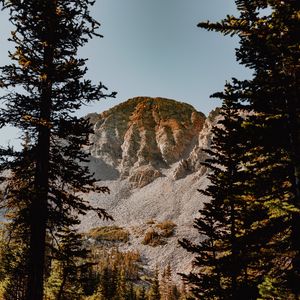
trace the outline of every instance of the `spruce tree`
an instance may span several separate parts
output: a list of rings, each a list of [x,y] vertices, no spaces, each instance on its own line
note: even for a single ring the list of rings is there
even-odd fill
[[[4,221],[1,225],[1,256],[2,274],[1,282],[3,285],[2,298],[9,300],[25,300],[26,286],[28,282],[28,274],[27,270],[28,266],[28,249],[29,227],[26,221],[28,217],[27,208],[30,197],[30,186],[32,171],[28,155],[29,143],[27,136],[25,134],[23,149],[20,153],[20,159],[15,164],[14,172],[10,172],[9,180],[4,181],[3,193],[0,200]]]
[[[50,269],[50,275],[47,280],[46,286],[48,294],[51,294],[56,300],[69,299],[81,299],[84,294],[84,281],[88,280],[87,276],[89,269],[93,264],[88,255],[90,254],[84,243],[82,236],[75,231],[67,228],[58,233],[56,238],[49,247]],[[53,244],[57,241],[57,245]]]
[[[158,268],[157,266],[154,273],[154,277],[152,278],[152,282],[149,295],[149,299],[152,300],[160,300],[161,298],[160,290],[159,279],[159,273]]]
[[[26,260],[23,259],[26,253],[27,249],[26,245],[23,240],[20,236],[18,231],[8,232],[8,231],[5,225],[1,230],[0,251],[0,298],[7,300],[24,300],[25,298],[27,279],[27,269]]]
[[[203,22],[199,24],[200,27],[220,32],[226,35],[238,35],[240,39],[240,45],[236,52],[237,61],[253,70],[253,79],[241,81],[236,80],[233,85],[235,94],[240,102],[245,104],[252,113],[246,125],[249,146],[247,156],[243,160],[247,167],[249,177],[245,185],[249,192],[267,211],[268,215],[256,225],[267,234],[261,242],[263,248],[270,249],[265,253],[264,264],[260,273],[265,274],[265,283],[260,285],[265,298],[267,286],[272,297],[281,297],[280,293],[296,298],[300,295],[299,283],[300,255],[299,229],[300,225],[300,197],[299,188],[300,160],[299,103],[298,99],[299,91],[299,59],[300,55],[299,44],[299,13],[300,5],[299,1],[280,1],[262,0],[256,1],[236,0],[236,5],[240,13],[238,17],[230,16],[218,23]]]
[[[203,163],[210,170],[208,176],[210,184],[202,193],[211,199],[200,211],[200,217],[195,220],[195,227],[201,235],[201,242],[195,245],[186,239],[180,242],[184,248],[197,255],[193,263],[197,270],[187,275],[183,275],[184,280],[190,284],[194,296],[198,298],[204,297],[208,299],[256,299],[258,292],[256,284],[261,282],[261,277],[257,275],[257,266],[251,255],[260,250],[258,241],[262,236],[256,238],[251,225],[265,216],[259,211],[260,207],[254,203],[245,201],[246,194],[244,185],[245,171],[242,162],[247,146],[242,126],[247,116],[243,116],[239,106],[234,101],[236,96],[233,92],[232,86],[227,83],[226,90],[227,100],[224,100],[217,125],[213,129],[213,136],[210,150],[205,150],[210,157]]]
[[[44,275],[47,231],[55,234],[65,227],[71,227],[79,223],[78,214],[84,214],[93,207],[84,202],[80,194],[94,191],[105,192],[109,189],[93,186],[94,180],[88,169],[79,163],[87,161],[87,154],[82,151],[82,145],[88,144],[88,135],[92,132],[88,121],[74,116],[74,112],[83,105],[108,96],[104,92],[106,88],[102,84],[94,85],[84,78],[87,71],[85,59],[77,58],[78,49],[94,36],[98,36],[97,30],[99,23],[90,16],[89,7],[95,1],[83,0],[51,0],[9,1],[1,0],[3,8],[9,10],[11,22],[15,28],[10,39],[15,45],[15,51],[9,54],[13,64],[1,67],[0,84],[9,92],[0,98],[4,105],[0,110],[0,126],[11,125],[28,134],[31,144],[28,153],[31,169],[28,185],[27,195],[28,202],[23,211],[27,217],[24,222],[29,229],[27,300],[41,300],[43,296],[43,281]],[[22,153],[9,149],[0,151],[11,158],[1,167],[14,171],[23,164]],[[97,209],[98,216],[107,217],[103,210]],[[15,197],[19,198],[20,192],[9,186],[10,190],[15,192]],[[12,91],[11,87],[21,87]]]
[[[134,288],[134,284],[131,282],[129,282],[127,291],[126,300],[137,300],[137,297],[136,292]]]
[[[179,298],[177,294],[176,295],[177,289],[176,285],[174,285],[172,278],[172,270],[170,264],[168,264],[163,270],[160,282],[160,288],[161,300],[175,300]]]

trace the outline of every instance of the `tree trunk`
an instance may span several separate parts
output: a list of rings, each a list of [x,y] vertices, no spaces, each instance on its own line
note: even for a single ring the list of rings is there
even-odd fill
[[[38,137],[36,149],[36,168],[34,182],[34,188],[35,192],[32,201],[29,213],[30,231],[29,262],[29,277],[27,291],[27,300],[43,300],[43,288],[44,272],[46,240],[46,231],[48,216],[48,210],[49,176],[50,154],[51,121],[52,99],[52,81],[54,53],[54,48],[53,44],[54,38],[54,30],[53,23],[55,19],[55,1],[46,1],[44,5],[45,20],[47,36],[44,51],[43,67],[44,67],[41,85],[40,114],[38,129]]]
[[[28,295],[27,300],[43,300],[43,281],[44,273],[45,251],[46,228],[47,220],[47,208],[48,188],[49,166],[50,132],[45,128],[41,128],[39,133],[38,146],[38,150],[37,152],[39,156],[36,163],[35,186],[35,190],[36,192],[31,205],[30,214],[30,237],[29,260],[29,270]]]
[[[35,180],[35,195],[32,201],[30,212],[30,237],[29,260],[29,273],[28,300],[43,300],[43,281],[44,273],[45,251],[46,228],[48,215],[47,207],[49,184],[49,169],[50,147],[50,129],[40,124],[37,148],[37,154]],[[49,122],[50,118],[51,104],[51,94],[50,90],[45,90],[41,100],[41,103],[43,107],[40,119]]]

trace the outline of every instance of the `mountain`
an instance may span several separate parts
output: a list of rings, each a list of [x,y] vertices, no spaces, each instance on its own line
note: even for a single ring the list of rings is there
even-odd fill
[[[169,262],[175,272],[187,272],[191,267],[192,257],[178,245],[178,239],[187,238],[195,240],[199,238],[197,231],[193,229],[193,221],[204,202],[209,200],[196,190],[207,186],[206,168],[200,164],[206,156],[202,149],[210,147],[211,129],[216,122],[217,111],[212,112],[207,119],[203,113],[195,110],[191,105],[173,100],[161,98],[136,97],[114,107],[100,114],[91,114],[87,116],[94,127],[94,134],[90,136],[91,146],[87,149],[90,153],[89,169],[94,173],[99,185],[108,186],[111,191],[110,195],[93,194],[85,195],[85,199],[89,201],[94,205],[104,208],[113,216],[114,220],[109,222],[100,220],[91,212],[82,218],[81,230],[86,232],[93,228],[104,226],[117,226],[127,231],[129,237],[127,241],[118,243],[118,247],[123,250],[138,250],[141,254],[144,261],[151,270],[156,266],[165,267]]]

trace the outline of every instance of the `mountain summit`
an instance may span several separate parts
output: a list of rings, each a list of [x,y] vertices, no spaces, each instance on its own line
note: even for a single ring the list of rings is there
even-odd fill
[[[168,168],[174,163],[187,157],[191,150],[196,144],[198,140],[198,136],[203,127],[205,120],[204,114],[196,111],[191,105],[173,100],[161,98],[140,97],[136,97],[114,107],[98,115],[94,114],[89,116],[91,121],[94,125],[95,134],[91,136],[92,147],[90,151],[93,157],[101,160],[116,171],[121,179],[128,178],[134,187],[141,187],[151,182],[156,178],[162,176],[161,168]]]
[[[110,195],[92,193],[84,196],[92,205],[104,208],[113,216],[114,221],[108,223],[98,219],[92,212],[82,218],[81,230],[85,231],[101,226],[118,226],[125,229],[129,232],[129,239],[127,243],[117,246],[122,250],[138,250],[150,269],[154,269],[157,264],[164,268],[169,262],[175,272],[184,272],[190,267],[191,257],[184,249],[178,246],[178,239],[187,238],[191,240],[198,238],[198,233],[193,228],[193,221],[204,202],[209,200],[205,196],[200,194],[197,189],[205,188],[208,183],[205,167],[200,164],[207,157],[202,148],[209,148],[211,139],[211,128],[217,121],[218,112],[213,112],[206,118],[201,112],[197,112],[191,105],[173,100],[161,98],[136,97],[118,105],[100,114],[90,114],[88,118],[94,127],[94,132],[91,136],[90,157],[89,168],[100,181],[98,185],[104,185],[109,187],[111,191]]]

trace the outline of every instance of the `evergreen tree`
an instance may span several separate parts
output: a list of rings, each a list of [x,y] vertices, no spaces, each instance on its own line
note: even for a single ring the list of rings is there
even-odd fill
[[[94,180],[87,168],[78,163],[87,161],[87,155],[82,150],[82,145],[88,144],[88,136],[91,130],[88,120],[77,118],[73,113],[83,105],[107,96],[102,91],[106,89],[102,84],[94,85],[88,80],[82,79],[86,73],[85,60],[76,58],[79,47],[83,45],[92,37],[98,35],[96,31],[100,24],[89,15],[89,6],[95,2],[87,0],[73,0],[69,1],[55,0],[8,1],[2,0],[3,7],[9,10],[11,23],[15,26],[11,39],[15,44],[15,52],[9,54],[13,63],[1,68],[0,82],[2,88],[21,87],[0,98],[5,105],[0,110],[0,127],[9,124],[27,132],[31,143],[28,156],[32,170],[28,176],[27,203],[23,211],[26,216],[24,223],[29,229],[28,270],[28,278],[27,299],[41,300],[43,296],[43,280],[44,276],[47,229],[54,234],[64,228],[79,224],[78,214],[83,214],[93,208],[80,197],[80,192],[87,193],[93,191],[107,192],[107,188],[98,188],[93,185]],[[1,153],[11,157],[2,167],[14,171],[23,164],[22,153],[9,149]],[[20,197],[21,191],[15,190],[12,184],[9,189],[14,192],[16,198]],[[97,209],[99,216],[108,217],[103,210]]]
[[[127,292],[126,299],[129,300],[137,300],[137,298],[133,283],[131,282],[129,282]]]
[[[107,267],[106,266],[103,270],[103,271],[100,278],[100,284],[99,289],[100,299],[113,299],[116,294],[117,286],[117,272]]]
[[[8,234],[6,227],[1,231],[0,252],[0,298],[7,300],[24,300],[25,296],[27,280],[26,266],[26,260],[24,260],[24,254],[26,254],[26,245],[19,235],[15,235],[16,232]]]
[[[2,298],[7,299],[21,300],[25,299],[26,287],[28,279],[28,275],[27,271],[28,265],[28,246],[27,242],[29,237],[29,229],[28,224],[25,224],[28,217],[26,212],[26,208],[29,202],[30,194],[30,179],[32,175],[32,169],[28,155],[29,143],[27,135],[25,135],[23,149],[20,155],[20,159],[15,164],[14,172],[10,172],[10,178],[4,182],[4,189],[0,201],[4,219],[1,229],[1,258],[2,274],[1,278],[2,290]]]
[[[236,81],[234,85],[235,93],[239,94],[239,101],[244,101],[253,112],[253,117],[249,118],[248,133],[251,139],[252,149],[249,153],[248,169],[258,170],[249,186],[254,194],[259,195],[258,199],[267,209],[270,217],[260,224],[266,223],[269,227],[269,232],[274,234],[273,238],[268,237],[263,243],[267,247],[275,249],[268,252],[269,257],[265,269],[269,274],[261,287],[265,296],[267,285],[272,296],[281,297],[280,293],[298,298],[300,294],[299,284],[300,280],[300,244],[299,240],[300,220],[300,190],[299,186],[300,162],[299,102],[297,98],[299,94],[299,35],[300,31],[299,20],[300,2],[295,0],[289,1],[274,1],[266,0],[252,1],[240,0],[235,2],[240,13],[239,17],[228,16],[223,22],[212,24],[208,22],[198,24],[200,27],[218,31],[224,34],[238,35],[240,39],[240,46],[236,53],[238,61],[253,70],[253,80]]]
[[[67,228],[58,234],[59,240],[58,245],[50,247],[50,253],[51,272],[46,284],[46,288],[48,293],[48,297],[58,300],[67,299],[81,299],[84,294],[84,281],[88,279],[86,275],[93,263],[89,262],[89,258],[88,256],[89,252],[83,244],[82,236],[74,230]]]
[[[121,269],[119,272],[117,280],[117,284],[116,295],[114,298],[116,300],[126,300],[127,298],[127,284],[126,280],[125,271],[124,269]]]
[[[240,112],[231,100],[225,100],[220,113],[221,118],[218,123],[213,129],[213,137],[210,150],[205,150],[210,156],[204,164],[211,170],[208,176],[211,183],[202,193],[210,197],[211,201],[205,204],[200,212],[201,216],[195,221],[195,226],[204,239],[198,244],[194,244],[184,239],[181,243],[187,250],[197,254],[194,264],[198,269],[188,275],[183,275],[184,279],[192,285],[192,292],[197,298],[205,297],[209,299],[256,299],[257,293],[254,283],[250,279],[251,254],[249,250],[253,242],[245,237],[245,232],[250,230],[251,223],[257,220],[256,209],[247,204],[243,197],[243,170],[241,162],[245,152],[244,139],[242,133],[242,127],[243,119]],[[227,86],[227,98],[234,97],[229,84]]]
[[[240,39],[240,46],[236,53],[238,61],[254,71],[252,80],[241,81],[234,79],[230,87],[236,101],[245,106],[250,113],[239,132],[248,138],[242,143],[246,146],[244,155],[237,157],[241,147],[234,147],[235,163],[243,165],[240,191],[235,195],[244,199],[244,210],[257,212],[257,217],[252,213],[235,217],[237,223],[248,224],[243,233],[230,241],[241,245],[246,245],[252,256],[251,261],[257,261],[251,274],[258,274],[253,278],[248,278],[248,283],[256,290],[258,284],[263,297],[267,297],[299,299],[300,246],[299,239],[300,218],[299,167],[300,163],[299,102],[296,97],[299,93],[299,11],[300,5],[299,1],[281,1],[263,0],[255,1],[237,0],[236,4],[240,13],[239,17],[230,16],[218,23],[203,22],[199,24],[200,27],[232,35],[237,34]],[[206,253],[195,262],[202,267],[207,262],[214,266],[213,272],[205,278],[207,274],[196,274],[188,276],[188,280],[198,286],[205,282],[219,294],[223,287],[217,284],[224,275],[220,272],[225,265],[214,254],[218,253],[221,243],[216,245],[212,242],[218,239],[215,216],[211,219],[203,217],[196,221],[199,231],[208,237],[197,246],[186,241],[184,246],[197,253]],[[205,208],[210,212],[216,209],[216,193],[209,188],[204,192],[212,197],[212,202]],[[228,96],[226,92],[216,94],[225,102]],[[231,286],[236,285],[236,279],[242,279],[231,274]],[[215,190],[222,189],[222,181],[215,181]],[[235,272],[239,272],[246,267],[239,263]],[[222,159],[218,162],[222,167],[227,160]],[[214,177],[220,171],[212,167]],[[228,143],[232,142],[232,133],[228,137]],[[225,143],[220,150],[229,148]],[[230,201],[225,206],[230,209]],[[255,246],[254,240],[260,237]],[[239,257],[239,262],[243,262],[243,258]],[[209,251],[204,252],[204,245]],[[263,277],[265,282],[259,284]],[[233,196],[236,190],[231,190]],[[230,299],[235,299],[232,293]],[[202,209],[202,215],[206,215]]]
[[[160,300],[161,298],[160,292],[159,277],[159,272],[157,267],[156,267],[152,281],[151,287],[149,295],[149,300]]]
[[[172,270],[170,265],[169,263],[165,269],[163,270],[160,282],[160,289],[161,299],[164,300],[174,300],[179,299],[180,295],[179,296],[179,292],[176,286],[173,282],[172,277]]]

